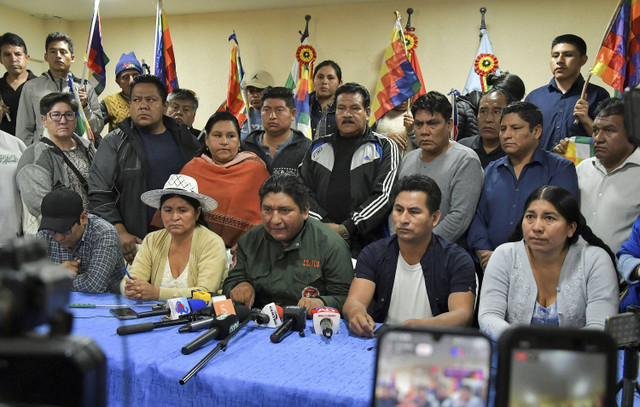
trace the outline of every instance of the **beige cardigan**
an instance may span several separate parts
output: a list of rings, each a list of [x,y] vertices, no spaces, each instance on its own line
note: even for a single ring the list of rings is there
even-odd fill
[[[170,298],[186,296],[190,298],[192,290],[202,290],[212,292],[217,292],[221,290],[222,284],[228,273],[227,264],[227,259],[224,242],[219,236],[205,227],[196,225],[192,238],[192,242],[188,266],[188,288],[166,288],[160,287],[159,300],[163,301]],[[161,283],[172,238],[170,233],[163,229],[150,233],[145,237],[129,271],[131,276],[144,281],[148,281],[154,286],[158,287]],[[124,296],[125,275],[120,285],[120,291]]]

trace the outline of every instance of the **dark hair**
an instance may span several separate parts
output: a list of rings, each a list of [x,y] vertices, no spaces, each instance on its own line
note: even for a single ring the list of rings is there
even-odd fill
[[[340,66],[335,62],[331,60],[327,60],[323,61],[314,67],[314,73],[313,78],[314,80],[317,74],[320,69],[326,66],[329,66],[333,68],[340,83],[342,80],[342,74]]]
[[[146,74],[142,74],[133,78],[133,80],[130,86],[130,94],[132,94],[134,88],[137,84],[148,83],[155,85],[161,98],[163,103],[166,102],[167,95],[165,86],[160,78],[154,75]]]
[[[514,74],[510,74],[509,72],[505,72],[501,75],[496,75],[491,73],[486,77],[487,84],[492,86],[492,89],[500,89],[506,94],[508,94],[513,101],[521,101],[525,94],[525,85],[521,78]]]
[[[200,214],[196,222],[197,225],[200,225],[208,228],[208,224],[205,218],[201,203],[196,199],[188,196],[177,193],[169,194],[160,196],[160,205],[158,209],[161,211],[162,206],[165,202],[171,198],[177,197],[182,199],[189,203],[194,209],[197,213],[198,208],[201,208]]]
[[[619,115],[624,117],[624,101],[620,98],[608,98],[601,101],[597,106],[595,112],[595,117],[605,117],[615,115]]]
[[[411,107],[412,115],[415,117],[418,111],[424,110],[432,114],[436,113],[436,112],[441,114],[445,121],[450,119],[452,115],[452,108],[451,104],[445,95],[436,91],[431,91],[417,98]]]
[[[511,94],[502,89],[498,88],[492,88],[492,89],[488,91],[481,97],[479,102],[478,103],[478,108],[483,98],[484,99],[486,97],[490,95],[496,94],[504,96],[506,100],[506,104],[508,105],[517,101]]]
[[[401,192],[406,191],[417,192],[421,191],[427,194],[426,206],[431,214],[439,210],[441,202],[441,190],[435,181],[431,178],[423,174],[412,174],[401,178],[397,181],[394,187],[394,201]]]
[[[79,106],[71,94],[67,92],[54,92],[46,95],[40,100],[40,114],[43,116],[50,112],[54,105],[58,103],[66,103],[76,114],[79,110]]]
[[[237,118],[232,114],[228,112],[224,111],[220,111],[213,114],[208,120],[206,124],[204,129],[206,134],[209,134],[216,123],[222,121],[228,121],[232,122],[236,130],[239,137],[241,133],[239,124]]]
[[[171,91],[167,97],[167,100],[170,102],[175,99],[182,100],[186,100],[192,102],[194,110],[198,110],[199,103],[197,98],[192,90],[182,88],[180,89],[176,88]]]
[[[22,47],[25,55],[28,54],[26,45],[23,39],[19,36],[11,32],[7,32],[0,37],[0,48],[6,45],[20,47]]]
[[[338,96],[342,94],[360,94],[363,99],[363,107],[366,109],[370,107],[370,95],[367,89],[363,86],[357,83],[351,82],[339,86],[335,94],[335,99],[337,103]]]
[[[259,191],[260,204],[262,204],[265,195],[269,193],[284,193],[291,197],[301,211],[305,211],[309,206],[309,196],[306,187],[300,178],[296,175],[285,173],[277,173],[265,180]]]
[[[587,54],[587,46],[584,40],[580,37],[576,35],[572,34],[565,34],[556,37],[552,42],[551,49],[553,49],[557,44],[566,43],[574,46],[580,54],[581,57]]]
[[[284,87],[267,87],[263,93],[261,99],[262,105],[266,99],[280,99],[284,100],[286,106],[291,112],[295,107],[295,101],[293,92],[291,89]]]
[[[529,130],[532,131],[539,125],[542,127],[543,121],[543,116],[539,108],[533,104],[528,102],[522,102],[518,101],[510,104],[502,110],[501,122],[505,115],[513,113],[517,114],[523,120],[529,124]]]
[[[48,50],[49,45],[53,42],[59,41],[63,41],[67,43],[69,50],[72,55],[74,54],[74,47],[73,42],[69,35],[61,32],[53,32],[48,34],[46,38],[45,45],[45,54]]]
[[[589,245],[600,247],[605,250],[611,259],[615,269],[616,265],[615,256],[607,244],[595,235],[591,229],[587,224],[585,219],[580,210],[580,206],[576,198],[568,191],[562,187],[546,185],[537,188],[530,194],[525,203],[523,214],[512,235],[508,241],[518,241],[523,238],[522,223],[524,218],[524,214],[534,200],[543,200],[548,202],[553,205],[560,215],[566,220],[567,224],[576,223],[577,227],[575,233],[571,237],[567,239],[566,245],[576,244],[580,235]]]

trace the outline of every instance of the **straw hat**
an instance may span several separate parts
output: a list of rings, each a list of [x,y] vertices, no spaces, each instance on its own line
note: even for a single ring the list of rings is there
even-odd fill
[[[162,196],[170,194],[173,194],[185,196],[198,200],[204,212],[209,212],[215,210],[219,204],[214,199],[208,196],[198,193],[198,188],[197,181],[193,178],[189,176],[181,174],[172,174],[165,184],[163,189],[158,189],[147,191],[141,195],[141,200],[149,206],[156,208],[160,208],[160,201]]]

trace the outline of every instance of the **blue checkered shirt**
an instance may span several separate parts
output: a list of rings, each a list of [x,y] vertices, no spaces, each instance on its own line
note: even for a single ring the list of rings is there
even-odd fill
[[[124,263],[119,236],[116,230],[111,224],[99,217],[90,214],[83,234],[74,251],[63,247],[52,237],[42,231],[38,232],[37,237],[46,240],[48,244],[48,258],[57,265],[70,260],[80,260],[79,270],[77,275],[73,278],[73,290],[88,293],[116,292],[119,283],[124,275]]]

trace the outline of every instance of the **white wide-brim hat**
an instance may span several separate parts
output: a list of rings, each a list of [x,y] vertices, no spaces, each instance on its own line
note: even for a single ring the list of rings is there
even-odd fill
[[[141,195],[141,200],[149,206],[156,208],[160,208],[160,201],[162,196],[170,194],[180,195],[190,197],[198,200],[201,205],[204,212],[209,212],[214,210],[218,207],[218,203],[211,197],[198,193],[198,185],[196,180],[189,176],[181,174],[172,174],[165,184],[163,189],[158,189],[147,191]]]

